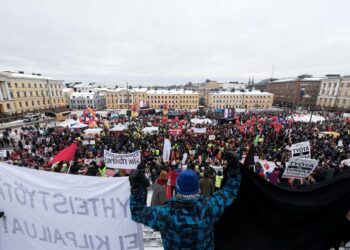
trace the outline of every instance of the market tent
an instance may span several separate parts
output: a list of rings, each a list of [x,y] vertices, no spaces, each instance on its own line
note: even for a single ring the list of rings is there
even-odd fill
[[[115,132],[119,132],[128,130],[128,126],[124,124],[119,124],[117,125],[108,131]]]
[[[296,122],[320,122],[325,121],[325,117],[317,115],[309,114],[293,114],[292,116],[289,116],[285,119],[289,120],[292,120]]]
[[[204,124],[208,123],[206,124],[211,124],[212,122],[213,121],[207,118],[193,118],[192,120],[191,118],[191,122],[195,124]]]
[[[81,128],[85,128],[89,126],[80,122],[76,122],[71,124],[70,125],[69,127],[73,129]]]

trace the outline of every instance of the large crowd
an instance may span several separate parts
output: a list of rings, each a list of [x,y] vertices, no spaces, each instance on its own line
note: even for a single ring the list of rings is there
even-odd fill
[[[171,185],[175,186],[176,177],[182,169],[192,169],[201,177],[209,181],[202,181],[202,189],[205,195],[211,195],[215,188],[219,188],[222,177],[223,156],[227,150],[237,152],[239,159],[243,161],[253,141],[259,134],[260,138],[256,150],[255,157],[259,159],[251,169],[263,178],[277,185],[288,187],[299,188],[330,179],[349,169],[346,159],[350,159],[350,126],[349,122],[334,114],[326,115],[326,120],[322,122],[297,122],[287,119],[289,112],[236,113],[231,119],[210,120],[206,123],[193,123],[196,114],[186,114],[182,120],[177,117],[170,119],[161,116],[151,115],[133,118],[127,118],[104,116],[97,114],[92,117],[90,113],[85,113],[73,118],[78,121],[94,120],[93,127],[102,129],[101,133],[88,135],[84,132],[86,128],[50,127],[46,125],[24,126],[20,129],[2,131],[3,135],[0,146],[12,149],[3,160],[11,164],[42,170],[74,174],[97,176],[124,176],[129,174],[131,170],[106,168],[103,159],[103,150],[109,150],[115,153],[126,153],[141,150],[142,160],[152,183],[156,183],[157,177],[159,183],[163,183],[169,178]],[[295,143],[310,141],[312,158],[319,160],[316,170],[307,178],[300,179],[282,178],[283,172],[290,157],[290,146]],[[50,158],[74,142],[78,143],[74,161],[49,164]],[[162,158],[163,142],[166,137],[171,141],[171,152],[169,161],[164,162]],[[127,124],[127,130],[115,132],[109,130],[118,124]],[[146,133],[141,131],[148,126],[158,127],[158,131],[154,133]],[[273,171],[265,171],[263,161],[274,165]],[[194,133],[193,128],[206,128],[204,133]],[[83,145],[87,137],[94,140],[94,144]],[[177,129],[178,134],[168,133],[172,129]]]

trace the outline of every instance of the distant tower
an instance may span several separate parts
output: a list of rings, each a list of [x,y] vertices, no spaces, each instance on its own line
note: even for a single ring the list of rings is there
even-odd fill
[[[252,79],[252,83],[250,84],[254,85],[254,76]]]
[[[251,83],[251,78],[249,77],[248,85],[252,84]]]

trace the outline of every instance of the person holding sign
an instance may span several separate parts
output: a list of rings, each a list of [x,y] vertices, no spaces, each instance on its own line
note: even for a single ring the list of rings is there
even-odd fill
[[[238,160],[232,159],[233,154],[227,154],[226,159],[229,164],[226,167],[227,171],[225,171],[227,179],[226,183],[222,189],[214,193],[213,196],[206,198],[199,195],[199,186],[198,175],[191,170],[185,170],[181,172],[176,181],[177,196],[165,202],[163,206],[146,207],[148,181],[144,174],[143,166],[140,164],[138,168],[130,174],[129,179],[131,187],[130,206],[131,214],[134,221],[143,224],[161,232],[164,249],[204,249],[209,250],[214,249],[214,232],[213,234],[214,223],[218,221],[226,207],[230,206],[237,196],[240,187],[241,177],[239,173],[239,169]]]

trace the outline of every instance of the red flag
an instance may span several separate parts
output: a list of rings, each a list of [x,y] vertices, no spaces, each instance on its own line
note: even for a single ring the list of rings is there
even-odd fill
[[[61,151],[56,155],[55,155],[49,163],[50,164],[52,164],[59,161],[70,161],[74,160],[74,156],[77,148],[77,143],[75,143],[70,146],[66,148]]]
[[[171,185],[171,181],[169,176],[166,187],[166,200],[167,200],[171,198],[172,198]]]

